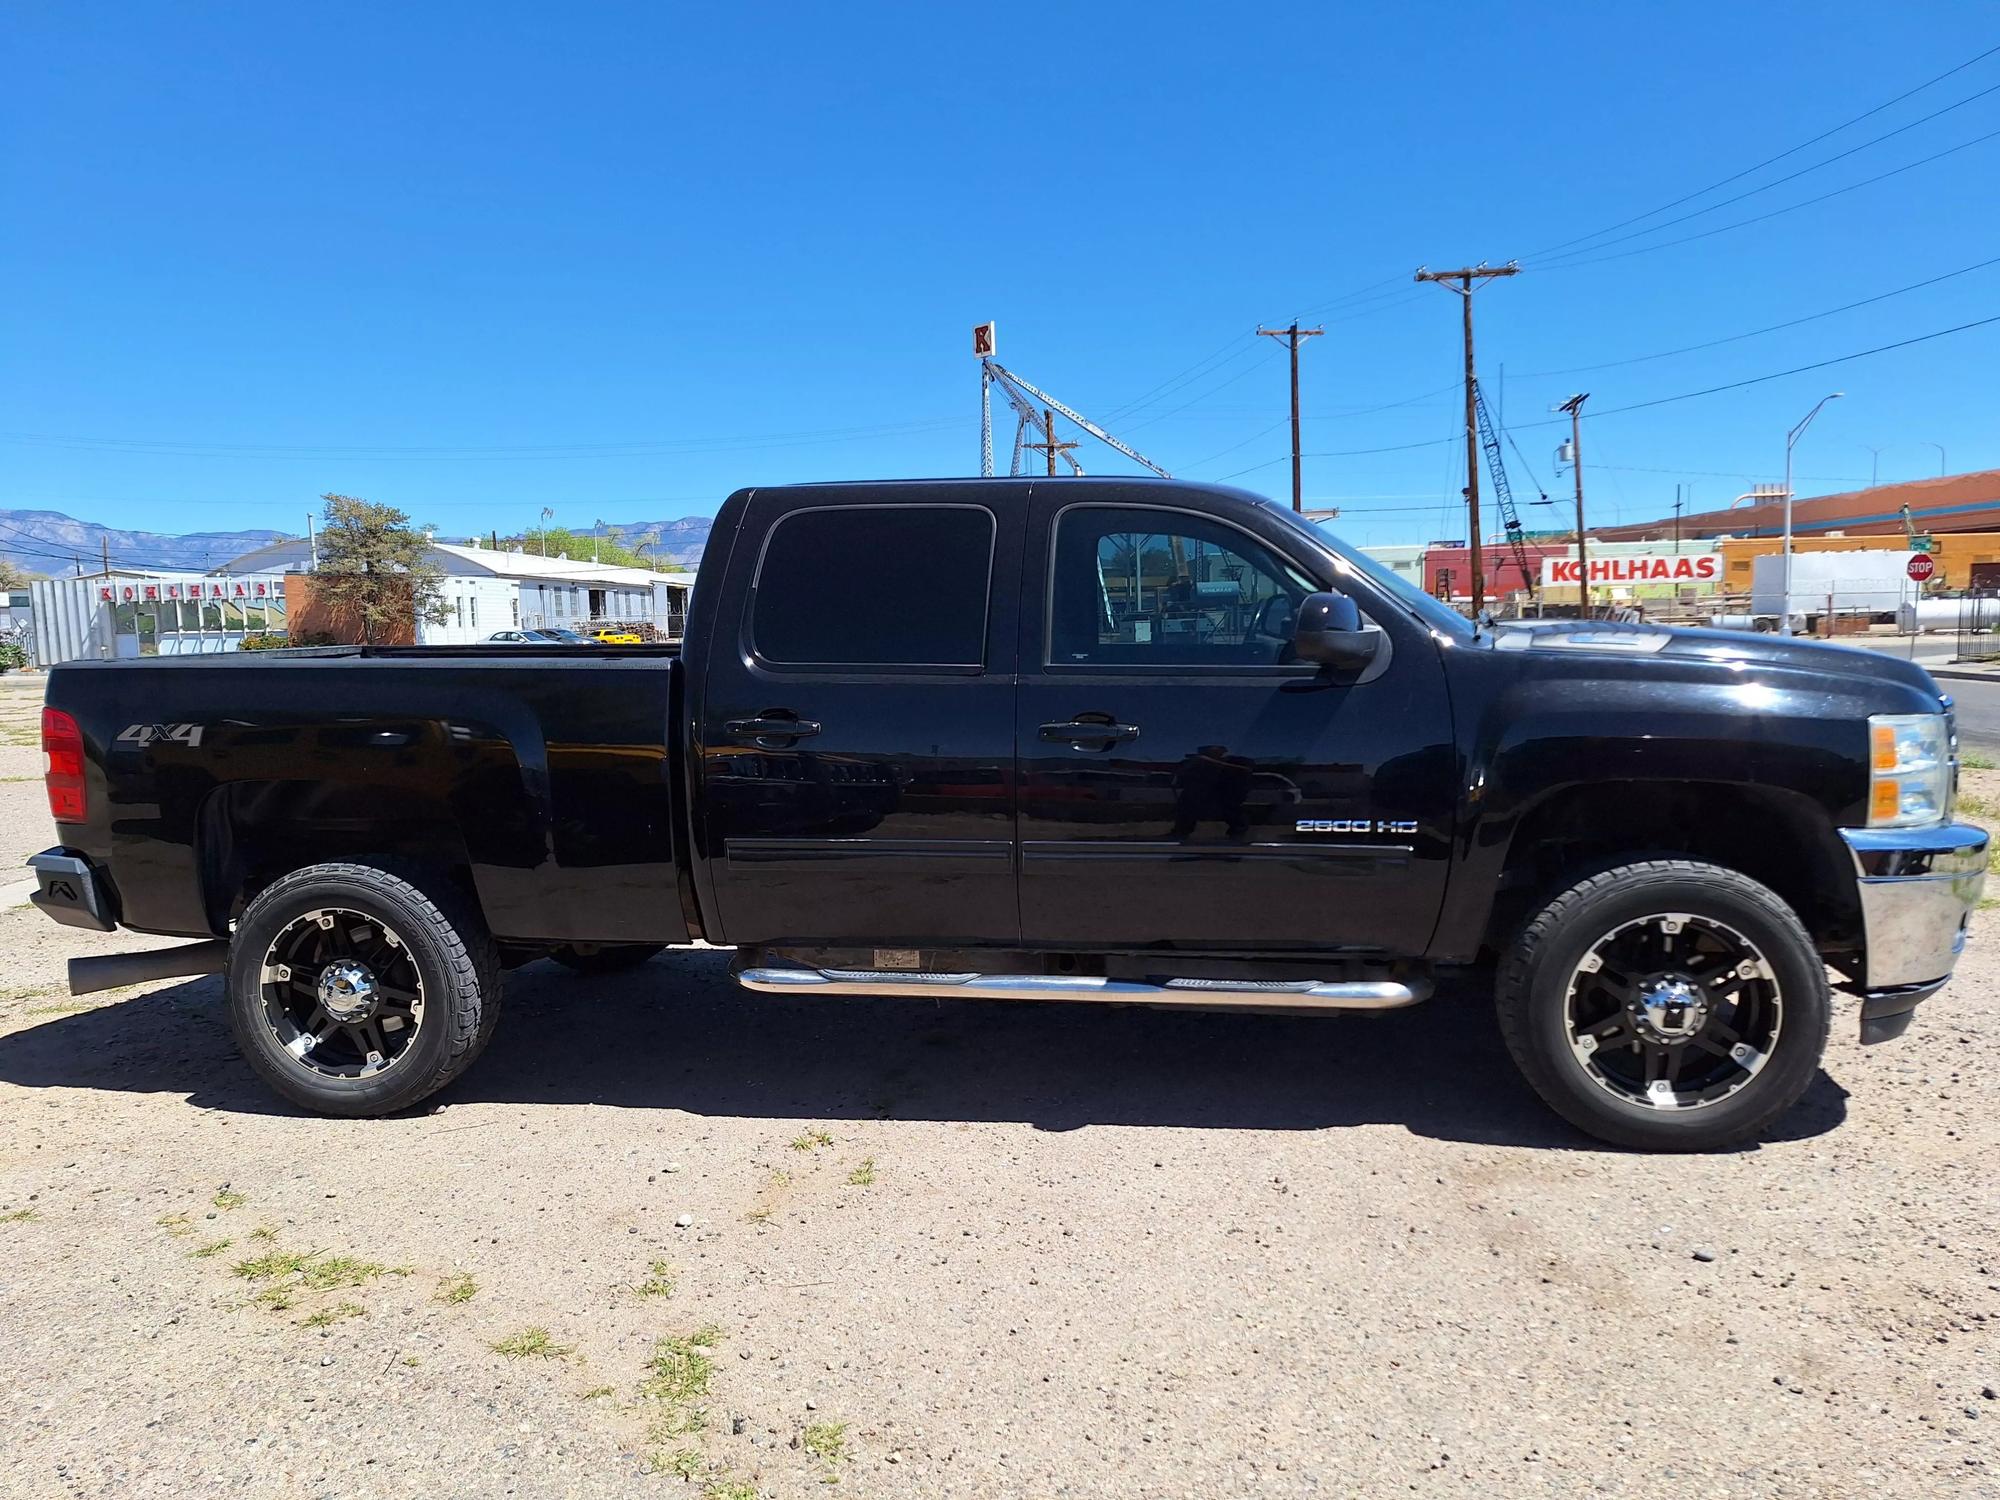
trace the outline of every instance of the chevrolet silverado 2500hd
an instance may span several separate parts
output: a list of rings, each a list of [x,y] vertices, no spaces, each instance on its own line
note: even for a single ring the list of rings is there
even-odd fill
[[[494,1030],[504,969],[546,955],[588,972],[621,968],[696,938],[736,948],[735,977],[754,990],[1366,1012],[1424,1001],[1438,967],[1494,960],[1499,1025],[1525,1077],[1554,1109],[1600,1138],[1645,1148],[1706,1149],[1757,1134],[1796,1100],[1814,1075],[1830,1025],[1829,966],[1858,997],[1863,1040],[1894,1038],[1949,976],[1983,883],[1987,835],[1953,819],[1956,759],[1950,704],[1921,667],[1857,650],[1739,634],[1582,622],[1477,627],[1287,511],[1236,490],[1151,480],[1065,479],[864,483],[744,490],[723,504],[700,568],[684,646],[345,648],[62,665],[51,673],[43,728],[58,846],[34,858],[40,906],[59,922],[201,939],[152,953],[75,960],[73,988],[222,970],[234,1033],[257,1072],[298,1105],[345,1116],[402,1110],[458,1076]]]

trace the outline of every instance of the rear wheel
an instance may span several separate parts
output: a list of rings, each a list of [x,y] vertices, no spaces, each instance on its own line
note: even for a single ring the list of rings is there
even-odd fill
[[[641,966],[663,951],[664,944],[621,944],[582,948],[567,945],[554,949],[549,956],[559,963],[579,974],[591,976],[619,973]]]
[[[1828,1035],[1830,1003],[1824,968],[1797,915],[1771,890],[1731,869],[1691,861],[1659,860],[1621,866],[1586,879],[1555,898],[1530,921],[1501,967],[1496,994],[1503,1035],[1523,1074],[1553,1109],[1587,1132],[1617,1144],[1652,1150],[1711,1150],[1757,1136],[1797,1101],[1815,1075]]]
[[[345,862],[310,865],[267,886],[245,909],[233,940],[227,978],[230,1021],[239,1045],[252,1067],[283,1097],[312,1111],[343,1116],[383,1115],[407,1108],[447,1084],[466,1067],[488,1039],[499,1007],[498,951],[472,907],[442,879],[415,880],[377,866]]]

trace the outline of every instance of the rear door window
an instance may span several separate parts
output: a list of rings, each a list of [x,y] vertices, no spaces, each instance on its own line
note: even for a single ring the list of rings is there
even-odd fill
[[[750,606],[750,645],[761,661],[779,668],[978,668],[984,664],[995,528],[992,512],[972,505],[829,506],[784,515],[769,535],[755,578]]]

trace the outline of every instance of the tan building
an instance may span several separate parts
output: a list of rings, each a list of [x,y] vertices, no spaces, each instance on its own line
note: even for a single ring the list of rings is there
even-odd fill
[[[1931,553],[1937,568],[1926,587],[1931,592],[1972,588],[2000,589],[2000,532],[1939,532],[1931,535]],[[1723,592],[1748,594],[1752,588],[1753,558],[1782,551],[1781,537],[1722,537],[1717,544],[1723,557]],[[1900,531],[1893,535],[1794,536],[1794,554],[1847,551],[1891,551],[1899,553],[1913,550]]]

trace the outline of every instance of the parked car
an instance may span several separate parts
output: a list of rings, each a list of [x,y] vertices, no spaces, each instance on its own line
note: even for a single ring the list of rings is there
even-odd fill
[[[598,627],[589,632],[589,638],[600,644],[607,645],[640,645],[645,643],[643,637],[635,631],[622,627]]]
[[[1587,621],[1478,627],[1281,507],[1232,489],[1148,480],[1060,479],[829,485],[740,491],[722,506],[702,561],[684,646],[568,656],[409,647],[63,663],[50,674],[42,730],[59,845],[34,858],[40,908],[68,925],[195,937],[193,946],[72,960],[73,991],[222,970],[233,1031],[252,1066],[286,1099],[334,1115],[402,1110],[458,1077],[493,1033],[503,969],[547,955],[586,973],[624,969],[695,938],[735,947],[734,976],[748,990],[804,998],[856,994],[1367,1013],[1425,1001],[1440,969],[1490,965],[1501,1034],[1525,1078],[1562,1116],[1603,1139],[1648,1149],[1713,1149],[1767,1130],[1815,1078],[1831,1019],[1827,965],[1856,994],[1862,1041],[1895,1038],[1950,975],[1983,886],[1988,835],[1953,818],[1957,759],[1950,701],[1917,664],[1846,647],[1735,633]],[[1410,1088],[1448,1087],[1412,1048]],[[1458,1002],[1434,1015],[1438,1028],[1479,1024]]]
[[[526,645],[540,643],[531,632],[517,629],[495,631],[484,637],[484,643],[493,644]]]
[[[552,644],[590,645],[597,643],[581,634],[564,628],[552,627],[538,627],[524,632],[539,643]]]

